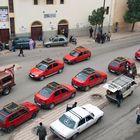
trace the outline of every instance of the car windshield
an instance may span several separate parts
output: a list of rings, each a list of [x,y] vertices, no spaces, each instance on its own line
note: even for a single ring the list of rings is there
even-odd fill
[[[40,95],[41,95],[47,98],[52,94],[53,90],[51,88],[47,87],[46,87],[41,90],[40,91]]]
[[[0,114],[0,122],[4,123],[6,119],[6,117]]]
[[[78,79],[84,81],[88,78],[88,75],[82,72],[81,72],[77,74],[76,77]]]
[[[59,119],[59,121],[67,127],[73,129],[76,123],[73,119],[72,121],[72,117],[71,119],[70,117],[65,115],[64,113]]]
[[[36,65],[36,68],[41,69],[39,70],[45,71],[48,66],[47,64],[39,63],[40,64]]]
[[[119,65],[120,64],[114,61],[113,60],[110,64],[110,66],[114,67],[118,67]]]
[[[73,49],[70,53],[71,56],[79,56],[79,52],[78,52],[74,50]]]

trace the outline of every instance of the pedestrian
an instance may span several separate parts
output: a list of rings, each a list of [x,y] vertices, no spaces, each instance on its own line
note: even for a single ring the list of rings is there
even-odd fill
[[[47,132],[45,126],[43,126],[42,122],[40,122],[38,127],[37,130],[37,135],[39,136],[39,140],[47,140]]]
[[[9,51],[12,51],[12,47],[13,43],[12,40],[9,40],[8,43],[9,47]]]
[[[105,41],[105,34],[101,34],[101,43],[103,44]]]
[[[89,30],[90,36],[91,39],[93,36],[93,28],[91,26]]]
[[[115,24],[115,32],[118,32],[118,27],[119,23],[117,21]]]
[[[97,34],[97,36],[95,40],[96,42],[100,43],[101,39],[101,35],[99,31]]]
[[[1,41],[0,42],[0,51],[4,50],[3,49],[3,45]]]
[[[139,105],[136,110],[137,120],[136,118],[136,123],[139,124],[140,124],[140,105]]]
[[[23,47],[21,45],[20,47],[18,56],[22,55],[24,58]]]
[[[123,99],[123,97],[121,91],[117,90],[119,91],[116,91],[116,95],[117,103],[118,107],[120,107],[121,102]]]
[[[77,106],[77,102],[74,102],[73,106],[71,107],[73,108]]]
[[[107,41],[110,41],[111,36],[111,32],[109,31],[107,34]]]
[[[34,41],[30,38],[29,43],[30,50],[33,49],[34,45]]]

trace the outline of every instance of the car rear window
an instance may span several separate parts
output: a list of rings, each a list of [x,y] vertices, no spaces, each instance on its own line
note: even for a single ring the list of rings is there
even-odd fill
[[[88,75],[82,72],[81,72],[77,74],[76,77],[78,79],[84,81],[88,78]]]
[[[114,61],[112,61],[110,64],[110,66],[116,67],[120,66],[118,65],[120,64]]]
[[[45,71],[48,66],[48,64],[38,63],[40,64],[36,65],[36,68],[41,69],[39,70]]]
[[[72,121],[72,118],[68,117],[67,115],[63,114],[59,119],[59,121],[67,127],[73,129],[76,123],[73,119]]]
[[[73,49],[70,53],[71,56],[79,56],[79,52],[78,52],[74,50]]]
[[[4,123],[6,119],[6,117],[1,114],[0,115],[0,122]]]
[[[40,91],[40,95],[41,95],[47,98],[52,94],[53,90],[50,88],[46,87],[41,90]]]

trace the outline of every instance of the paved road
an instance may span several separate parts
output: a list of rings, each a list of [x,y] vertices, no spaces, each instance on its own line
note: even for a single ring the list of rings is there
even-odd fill
[[[119,40],[115,40],[111,42],[103,44],[104,45],[98,44],[85,45],[93,52],[93,55],[90,61],[85,61],[80,63],[73,66],[66,65],[66,66],[63,73],[58,75],[53,76],[47,79],[42,82],[33,81],[28,77],[28,73],[30,69],[31,68],[43,59],[47,57],[50,57],[56,59],[62,59],[63,56],[73,48],[74,47],[62,48],[39,49],[30,51],[25,51],[25,53],[26,57],[22,58],[23,57],[17,57],[18,52],[11,54],[7,54],[7,56],[0,56],[0,65],[10,64],[13,63],[17,63],[21,65],[23,69],[16,71],[16,81],[17,85],[13,88],[12,92],[10,95],[1,97],[0,100],[0,106],[4,106],[3,105],[12,101],[20,102],[25,100],[33,102],[33,94],[48,83],[55,80],[56,81],[61,83],[65,82],[70,84],[71,82],[71,77],[72,77],[85,67],[89,67],[90,66],[96,69],[102,70],[106,72],[109,74],[109,79],[114,77],[114,75],[108,73],[107,66],[110,61],[111,60],[115,57],[119,56],[123,56],[128,57],[134,59],[134,52],[139,49],[139,45],[136,45],[140,43],[139,37],[130,37],[132,38],[127,38]],[[105,108],[106,110],[104,111],[108,111],[111,112],[106,114],[110,114],[117,108],[113,106],[108,106],[110,107]],[[0,137],[0,140],[6,140],[8,139],[10,135],[5,135],[7,136]],[[126,110],[127,110],[128,105],[124,105],[124,108],[123,108],[119,110],[123,110],[119,113],[121,113]],[[109,126],[109,129],[112,124],[109,123],[108,128]],[[78,92],[78,96],[80,96],[81,92]],[[136,66],[140,66],[139,62]],[[124,114],[120,114],[117,113],[119,116]],[[131,105],[130,108],[132,109]],[[130,102],[133,102],[132,103],[136,101]]]

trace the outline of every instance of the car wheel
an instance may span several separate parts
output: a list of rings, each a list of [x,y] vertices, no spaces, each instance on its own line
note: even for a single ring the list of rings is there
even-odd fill
[[[63,68],[59,70],[58,73],[62,73],[63,72]]]
[[[10,87],[6,87],[3,91],[3,95],[8,95],[10,92]]]
[[[88,86],[87,86],[85,87],[85,91],[87,91],[91,88]]]
[[[62,45],[65,47],[68,45],[65,43]]]
[[[100,122],[101,122],[101,120],[103,116],[101,116],[101,118],[100,116],[96,122],[96,124]]]
[[[103,81],[103,83],[106,83],[107,79],[106,77]]]
[[[130,97],[133,93],[133,91],[130,91],[132,92],[129,94]]]
[[[37,116],[38,112],[39,111],[33,113],[31,118],[33,119]]]
[[[52,46],[49,44],[47,44],[46,47],[49,48]]]
[[[14,126],[10,126],[10,127],[6,129],[7,134],[8,133],[10,133],[14,130]]]
[[[53,104],[52,102],[49,106],[49,109],[53,109],[55,106],[54,102]]]
[[[77,138],[78,134],[77,132],[76,134],[74,134],[71,138],[71,140],[75,140]]]
[[[74,98],[76,96],[76,92],[75,92],[71,94],[70,98]]]
[[[43,76],[42,76],[40,77],[40,81],[42,81],[46,78]]]

